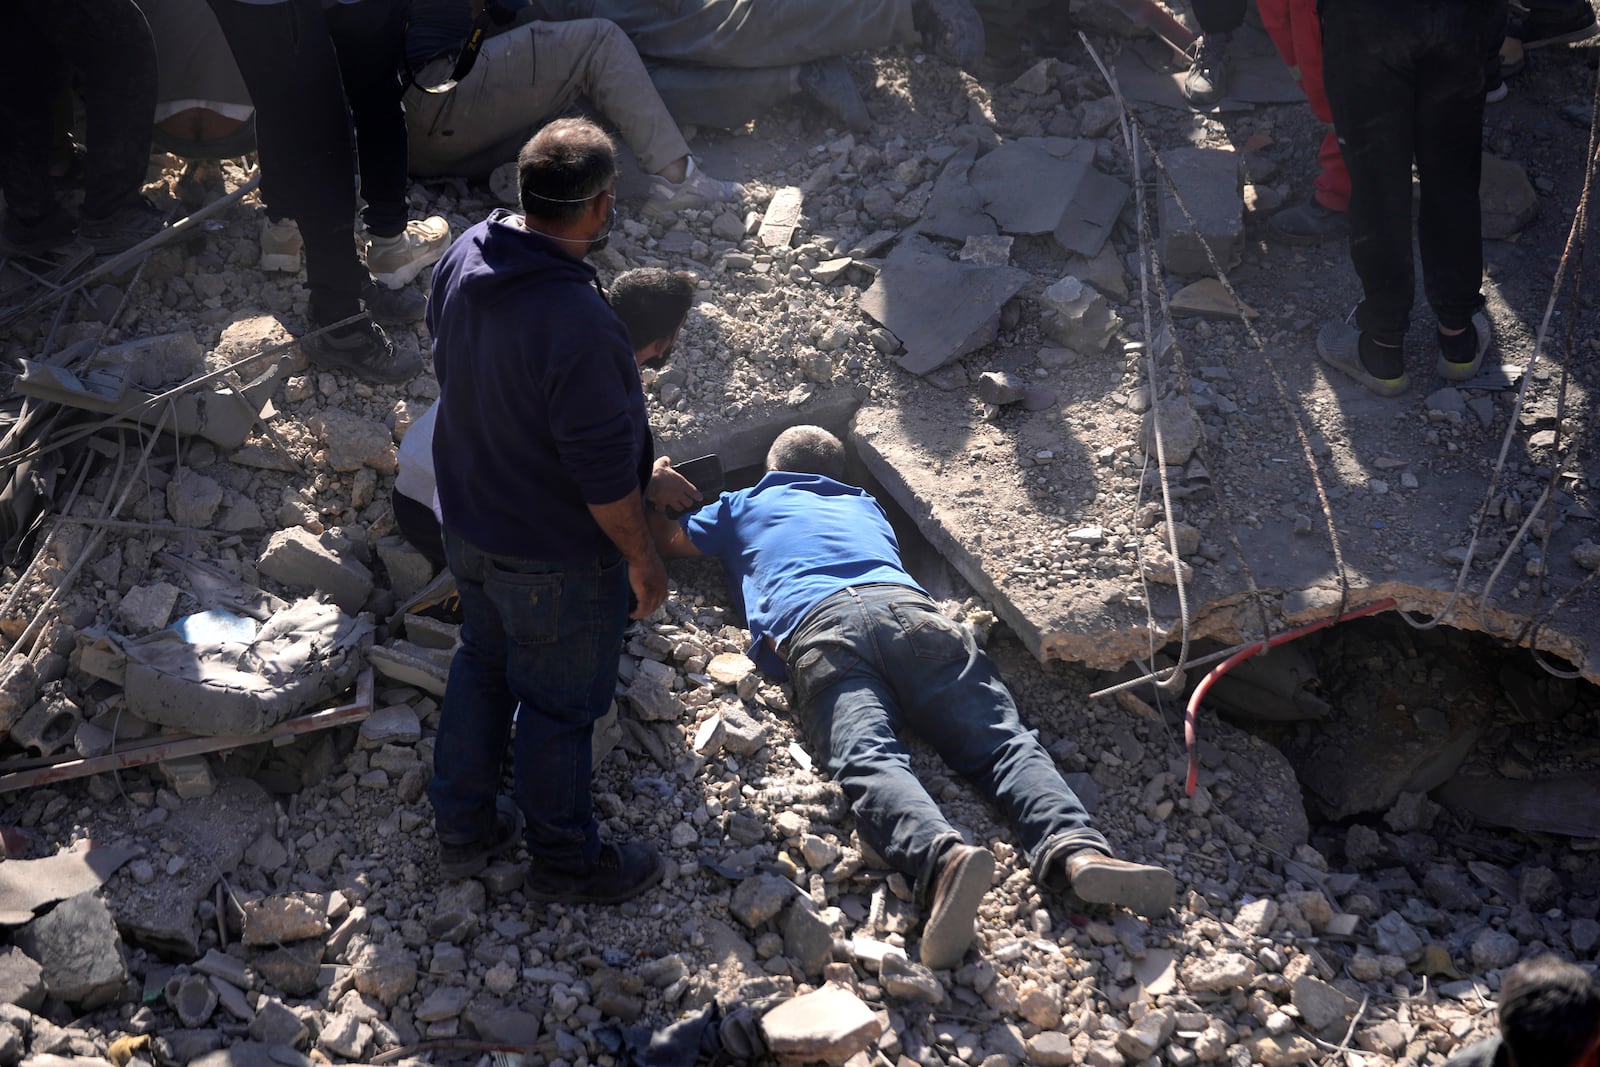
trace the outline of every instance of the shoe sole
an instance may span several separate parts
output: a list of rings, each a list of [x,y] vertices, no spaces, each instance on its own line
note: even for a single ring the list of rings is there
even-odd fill
[[[372,272],[373,279],[385,288],[393,290],[402,288],[412,281],[426,269],[434,265],[445,254],[448,244],[435,250],[430,250],[422,259],[411,262],[397,270],[385,273]]]
[[[1153,917],[1163,914],[1171,908],[1176,894],[1176,876],[1164,868],[1127,863],[1090,863],[1071,879],[1072,892],[1086,903],[1123,907],[1142,916]]]
[[[637,885],[613,894],[594,894],[544,891],[526,883],[523,889],[530,899],[542,903],[585,904],[609,905],[622,903],[640,895],[659,884],[664,876],[664,866],[658,861],[650,874]]]
[[[922,964],[932,969],[946,969],[959,964],[972,940],[974,921],[980,901],[991,885],[995,866],[994,856],[987,849],[979,849],[959,857],[954,889],[936,907],[925,922],[919,953]]]
[[[1328,327],[1324,327],[1317,337],[1317,352],[1322,361],[1377,395],[1388,398],[1401,396],[1410,389],[1409,378],[1403,374],[1397,379],[1380,379],[1368,372],[1358,363],[1352,367],[1339,359],[1327,337]],[[1352,352],[1352,358],[1359,360],[1359,355]],[[1343,326],[1335,323],[1328,326]]]

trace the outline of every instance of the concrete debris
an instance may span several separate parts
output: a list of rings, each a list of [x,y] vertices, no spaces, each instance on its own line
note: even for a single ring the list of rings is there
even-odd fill
[[[1102,295],[1091,286],[1072,276],[1065,276],[1044,290],[1039,297],[1039,304],[1046,317],[1043,323],[1045,333],[1059,344],[1083,354],[1095,354],[1103,351],[1122,322]]]
[[[121,939],[109,909],[99,893],[88,891],[65,899],[39,918],[17,929],[11,937],[15,946],[39,964],[47,994],[85,1011],[116,1000],[129,976]]]
[[[170,620],[181,591],[169,582],[161,581],[130,589],[123,597],[119,607],[119,615],[124,627],[132,634],[144,634],[159,630],[166,626]]]
[[[0,948],[0,1003],[15,1005],[31,1012],[37,1012],[43,1004],[47,993],[41,965],[16,946],[8,945]]]
[[[804,207],[804,196],[801,190],[795,187],[785,187],[775,191],[763,217],[757,235],[759,243],[769,249],[784,249],[790,247],[801,220]]]
[[[1225,270],[1237,264],[1243,249],[1244,235],[1239,156],[1230,149],[1208,148],[1184,148],[1165,151],[1159,207],[1159,252],[1165,269],[1176,275],[1215,275],[1211,257]],[[1177,204],[1180,196],[1189,215]]]
[[[801,1063],[820,1061],[833,1065],[843,1065],[855,1055],[866,1050],[882,1034],[884,1026],[871,1009],[850,991],[834,985],[828,985],[785,1002],[761,1017],[761,1030],[770,1052],[782,1062]]]
[[[954,262],[924,241],[909,240],[894,248],[873,284],[861,299],[861,310],[901,340],[907,351],[897,362],[913,374],[927,374],[994,340],[998,333],[1001,309],[1020,289],[1027,279],[1027,272],[1012,267],[984,267]]]
[[[40,859],[9,857],[0,863],[0,925],[17,926],[30,922],[37,913],[55,903],[93,891],[107,881],[111,875],[137,854],[131,849],[114,846],[93,846],[81,841],[77,847]]]
[[[256,565],[261,574],[299,592],[318,591],[324,593],[347,614],[355,614],[362,610],[373,590],[373,575],[366,565],[349,554],[347,543],[327,533],[317,535],[303,529],[294,528],[278,531],[271,536]]]
[[[330,930],[324,902],[308,895],[296,893],[250,901],[243,903],[243,943],[247,945],[271,945],[322,936]]]
[[[1507,239],[1527,228],[1538,216],[1541,201],[1521,165],[1514,161],[1501,159],[1489,153],[1483,153],[1479,195],[1483,238],[1493,240]]]
[[[1190,315],[1222,320],[1255,319],[1260,318],[1260,313],[1247,304],[1236,304],[1217,278],[1202,278],[1183,287],[1170,298],[1170,307],[1175,316]]]

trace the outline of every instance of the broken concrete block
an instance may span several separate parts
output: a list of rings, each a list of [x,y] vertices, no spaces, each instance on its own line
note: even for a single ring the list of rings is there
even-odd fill
[[[257,355],[266,350],[290,340],[291,334],[280,320],[270,315],[241,316],[229,323],[223,330],[208,362],[209,367],[215,368]],[[240,369],[240,375],[247,381],[267,369],[267,363],[250,363]],[[290,348],[288,352],[295,353],[296,349]]]
[[[182,1025],[189,1028],[198,1028],[208,1022],[215,1011],[219,1001],[218,995],[207,976],[200,974],[190,974],[172,977],[166,984],[164,992],[167,1003],[174,1009]]]
[[[1205,249],[1208,244],[1222,270],[1237,264],[1244,244],[1243,209],[1239,155],[1230,149],[1192,148],[1175,149],[1162,155],[1166,170],[1162,177],[1162,191],[1158,213],[1160,232],[1158,247],[1163,264],[1169,273],[1184,275],[1216,274]],[[1192,224],[1177,203],[1174,187],[1194,219]]]
[[[1081,353],[1097,353],[1103,351],[1122,322],[1102,295],[1091,286],[1070,275],[1063,277],[1041,293],[1038,302],[1045,315],[1042,325],[1045,333],[1058,343]]]
[[[982,266],[1008,266],[1014,239],[1008,235],[973,235],[968,237],[958,255],[959,261],[972,263]]]
[[[877,279],[860,300],[860,309],[903,342],[906,352],[897,360],[904,369],[916,374],[927,374],[993,341],[997,337],[1001,310],[1029,278],[1028,272],[1013,267],[984,267],[954,262],[921,239],[908,239],[888,256]]]
[[[1483,153],[1479,195],[1483,238],[1503,239],[1518,233],[1532,223],[1538,214],[1540,206],[1539,198],[1520,164]]]
[[[359,612],[372,592],[373,578],[370,570],[357,559],[340,554],[336,539],[326,534],[316,536],[299,527],[279,531],[272,535],[258,561],[258,572],[293,589],[323,592],[344,611],[352,615]]]
[[[1148,457],[1156,458],[1155,422],[1159,418],[1161,430],[1161,451],[1167,464],[1181,464],[1186,462],[1205,440],[1204,424],[1190,402],[1185,396],[1171,396],[1163,399],[1144,414],[1141,423],[1140,446]]]
[[[48,995],[87,1010],[115,1001],[128,977],[122,942],[107,904],[92,890],[64,900],[46,914],[14,932],[14,944],[39,964]]]
[[[130,380],[141,389],[157,391],[184,381],[205,371],[205,353],[191,331],[181,331],[137,339],[102,350],[121,356],[130,368]]]
[[[317,894],[291,893],[244,902],[242,906],[243,921],[242,942],[247,945],[268,945],[321,937],[330,930],[325,901]]]
[[[39,963],[15,946],[0,947],[0,1003],[14,1004],[30,1012],[37,1012],[45,1001],[46,993],[42,970]]]
[[[36,702],[38,690],[37,670],[31,660],[21,656],[8,657],[0,672],[0,739],[8,734],[13,725]]]
[[[918,233],[955,240],[963,240],[972,236],[988,236],[997,234],[995,219],[987,212],[983,196],[970,182],[969,176],[977,155],[976,146],[969,144],[946,161],[920,214],[916,227]]]
[[[179,797],[185,799],[197,799],[212,795],[218,786],[207,757],[203,755],[194,755],[159,761],[158,768],[168,784]]]
[[[182,468],[166,485],[166,500],[168,513],[177,525],[204,529],[210,526],[223,500],[224,490],[219,482],[189,468]]]
[[[978,380],[978,396],[985,404],[1004,405],[1021,401],[1027,393],[1027,382],[1019,376],[1005,371],[984,372]]]
[[[72,741],[81,722],[79,708],[69,698],[57,695],[38,702],[10,729],[10,740],[16,745],[27,748],[37,756],[49,756]]]
[[[378,674],[392,681],[416,687],[437,696],[443,695],[453,655],[452,651],[427,647],[407,641],[395,639],[383,645],[376,645],[367,651],[367,661]]]
[[[180,592],[176,586],[164,581],[131,588],[123,597],[119,605],[119,615],[125,628],[132,634],[143,634],[162,629],[169,622]]]
[[[1064,138],[1023,138],[1003,144],[973,164],[969,181],[982,200],[986,212],[993,217],[1002,233],[1040,235],[1053,233],[1087,172],[1093,169],[1096,148],[1091,141]]]
[[[801,190],[796,187],[785,187],[777,190],[771,198],[757,234],[761,245],[770,249],[785,249],[790,247],[802,216],[804,198]]]
[[[352,959],[352,977],[356,989],[387,1006],[392,1006],[402,997],[416,988],[418,973],[415,954],[396,939],[387,939],[380,943],[365,945]]]
[[[842,257],[822,261],[811,272],[812,277],[821,284],[830,285],[837,281],[854,262],[850,257]]]
[[[884,1026],[872,1009],[853,993],[840,986],[830,984],[784,1002],[762,1017],[760,1024],[769,1051],[781,1061],[806,1062],[821,1060],[830,1064],[843,1064],[852,1056],[869,1048],[882,1034]]]
[[[671,689],[677,677],[676,671],[669,665],[650,659],[641,660],[625,693],[638,718],[647,721],[676,721],[684,710],[683,702]]]
[[[383,474],[394,474],[397,469],[397,452],[391,431],[383,423],[367,419],[341,408],[329,407],[321,410],[307,420],[307,424],[318,437],[326,451],[318,457],[320,461],[335,471],[353,472],[369,467]]]
[[[1205,277],[1185,286],[1172,296],[1169,303],[1174,315],[1190,315],[1215,319],[1239,319],[1243,308],[1243,318],[1254,319],[1259,317],[1259,312],[1246,304],[1236,304],[1224,288],[1220,280],[1213,277]]]
[[[358,737],[358,746],[364,748],[379,748],[387,744],[414,744],[421,738],[421,726],[415,710],[404,703],[375,710],[360,726]]]
[[[403,602],[409,600],[424,588],[433,578],[435,569],[432,563],[404,537],[391,536],[380,539],[375,546],[378,556],[389,576],[390,587],[398,601]]]

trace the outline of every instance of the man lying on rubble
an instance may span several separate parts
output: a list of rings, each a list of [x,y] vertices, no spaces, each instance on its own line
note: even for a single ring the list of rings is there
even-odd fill
[[[618,274],[608,293],[610,305],[627,330],[638,367],[659,367],[666,362],[694,299],[695,285],[689,276],[659,268],[638,268]],[[392,508],[400,533],[438,569],[447,565],[441,530],[437,513],[432,443],[436,404],[412,423],[398,450]],[[701,497],[693,485],[672,469],[669,456],[656,456],[645,498],[654,505],[680,511],[694,506]]]
[[[409,9],[403,55],[395,58],[407,70],[410,87],[405,96],[412,173],[424,177],[447,175],[482,176],[512,158],[532,133],[582,97],[590,101],[603,119],[613,125],[649,175],[646,214],[660,214],[739,200],[739,185],[710,177],[697,165],[679,128],[653,86],[638,54],[616,25],[597,18],[558,23],[514,23],[518,0],[487,0],[476,19],[470,0],[414,0]]]
[[[1048,890],[1069,890],[1086,903],[1123,906],[1145,915],[1157,915],[1171,907],[1176,882],[1170,871],[1117,859],[1033,732],[1022,724],[1012,695],[967,628],[945,617],[905,569],[888,517],[869,493],[846,483],[843,443],[819,426],[797,426],[778,435],[766,458],[767,473],[753,488],[729,493],[676,522],[652,513],[651,531],[664,558],[711,556],[719,559],[748,616],[753,657],[766,673],[791,682],[800,723],[819,757],[850,798],[861,838],[889,863],[914,881],[915,900],[926,908],[920,960],[932,969],[957,966],[969,947],[978,904],[991,883],[995,857],[984,847],[966,844],[913,773],[909,751],[895,733],[902,727],[928,740],[946,763],[999,805],[1015,828],[1036,882]]]
[[[1600,1062],[1600,984],[1580,967],[1550,954],[1519,963],[1502,976],[1499,997],[1499,1034],[1464,1048],[1446,1061],[1445,1067],[1596,1067]]]

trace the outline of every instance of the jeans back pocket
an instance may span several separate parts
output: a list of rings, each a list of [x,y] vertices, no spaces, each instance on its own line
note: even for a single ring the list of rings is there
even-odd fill
[[[551,643],[558,638],[564,576],[558,573],[520,573],[491,563],[484,581],[484,589],[499,614],[508,640],[523,645]]]

